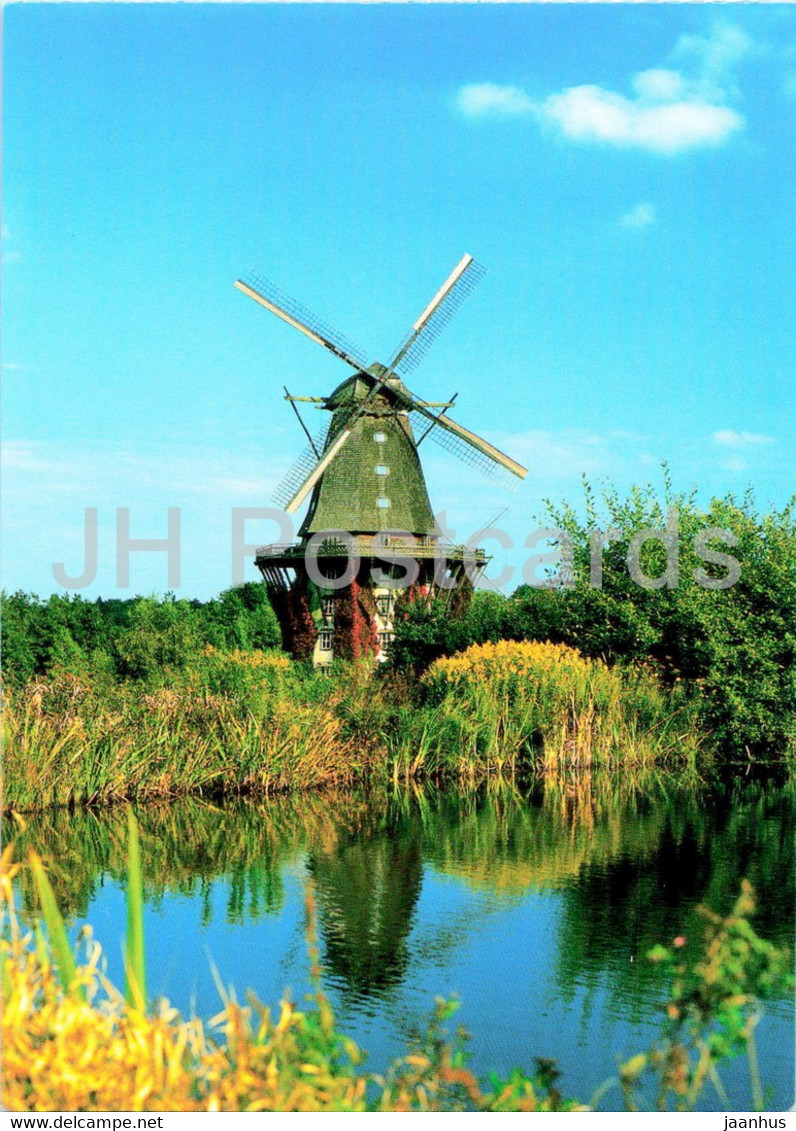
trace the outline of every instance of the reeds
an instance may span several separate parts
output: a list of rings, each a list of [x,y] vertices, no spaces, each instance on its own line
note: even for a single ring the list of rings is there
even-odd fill
[[[427,770],[451,770],[464,777],[487,773],[513,776],[519,768],[557,770],[598,766],[633,774],[665,762],[693,767],[700,744],[688,701],[679,689],[665,691],[653,675],[641,669],[623,672],[587,658],[567,646],[546,643],[502,641],[496,644],[474,645],[459,655],[435,661],[422,679],[428,695],[424,712],[402,715],[403,728],[394,748],[396,762],[409,777],[421,765]]]
[[[348,784],[361,777],[371,756],[371,745],[352,735],[331,705],[306,701],[296,683],[280,679],[271,683],[261,675],[263,665],[239,666],[234,656],[219,661],[239,677],[238,684],[219,689],[213,680],[192,678],[145,693],[133,683],[94,684],[64,671],[53,679],[30,684],[9,694],[3,717],[4,765],[4,806],[22,813],[54,805],[81,805],[194,794],[242,793],[253,790],[265,793]]]
[[[679,686],[665,690],[649,671],[611,669],[562,645],[503,642],[479,646],[433,664],[415,691],[415,703],[397,696],[388,681],[357,665],[342,666],[328,674],[307,672],[277,653],[220,653],[208,647],[185,672],[165,674],[157,686],[108,679],[94,681],[65,671],[9,691],[4,716],[4,807],[21,813],[52,806],[257,791],[265,794],[353,784],[365,780],[457,779],[462,781],[595,766],[633,775],[663,764],[694,769],[700,744],[690,703]]]

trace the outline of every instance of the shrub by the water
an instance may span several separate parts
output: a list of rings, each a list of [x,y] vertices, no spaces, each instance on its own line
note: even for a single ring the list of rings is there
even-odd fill
[[[60,669],[47,679],[33,680],[10,690],[3,715],[4,759],[4,806],[22,812],[53,805],[84,804],[183,794],[257,791],[266,792],[350,783],[363,777],[372,754],[372,744],[366,736],[354,736],[334,709],[334,699],[314,701],[316,675],[303,673],[281,653],[221,653],[209,646],[183,671],[164,673],[150,684],[127,680],[87,678]]]
[[[408,610],[397,628],[391,655],[396,668],[421,672],[436,659],[476,644],[506,640],[533,640],[567,644],[587,656],[618,666],[651,665],[670,686],[687,685],[697,702],[699,726],[725,754],[768,758],[793,754],[795,737],[796,647],[792,613],[796,586],[796,503],[762,515],[751,497],[713,499],[705,510],[697,506],[694,495],[676,494],[667,481],[662,499],[653,488],[633,489],[625,500],[609,487],[597,495],[587,484],[582,515],[569,505],[549,506],[539,524],[562,530],[571,542],[573,573],[569,587],[555,574],[539,587],[523,584],[508,598],[490,591],[476,592],[466,617],[452,621],[442,603]],[[671,509],[677,510],[678,582],[673,587],[643,588],[630,575],[626,558],[632,533],[650,528],[664,529]],[[695,551],[695,536],[711,528],[730,531],[735,545],[708,540],[707,549],[731,554],[741,566],[738,581],[724,589],[708,589],[695,578],[721,579],[727,568],[707,563]],[[621,530],[602,551],[602,587],[594,587],[590,574],[593,532],[610,528]],[[653,540],[644,545],[640,565],[649,578],[661,577],[666,569],[664,545]]]
[[[562,644],[502,641],[472,646],[455,656],[437,659],[420,680],[426,696],[423,709],[404,712],[396,750],[396,765],[416,772],[422,764],[426,770],[440,766],[456,769],[460,775],[481,771],[514,772],[518,766],[554,768],[583,765],[635,769],[670,760],[693,765],[699,745],[689,700],[675,688],[665,692],[654,675],[641,669],[625,674]]]
[[[509,643],[481,646],[433,665],[409,699],[363,664],[338,664],[330,671],[314,671],[277,652],[222,652],[207,645],[183,668],[164,668],[147,681],[83,675],[61,669],[9,689],[3,719],[5,808],[24,812],[52,805],[86,804],[196,793],[273,792],[408,777],[474,777],[532,772],[542,767],[597,765],[631,772],[663,763],[693,766],[699,744],[688,699],[680,688],[664,689],[654,675],[640,668],[623,674],[562,645]]]
[[[3,602],[3,674],[6,681],[4,803],[15,810],[195,792],[295,789],[350,782],[366,777],[474,776],[573,764],[596,764],[627,771],[661,762],[692,766],[713,753],[764,758],[792,754],[796,692],[791,616],[795,562],[794,509],[760,516],[750,500],[714,500],[706,512],[669,489],[661,501],[650,491],[633,490],[626,501],[607,489],[599,502],[588,488],[584,520],[569,506],[550,513],[547,520],[565,531],[573,547],[574,586],[519,589],[510,597],[477,591],[464,618],[453,618],[441,603],[406,605],[397,620],[391,663],[376,677],[369,665],[338,663],[319,673],[277,652],[278,626],[263,585],[248,583],[206,603],[150,598],[88,602],[79,597],[8,595]],[[679,512],[679,586],[645,590],[631,579],[625,558],[631,531],[665,524],[668,506]],[[693,571],[706,565],[694,552],[694,536],[709,525],[732,531],[741,574],[735,585],[716,591],[697,584]],[[603,588],[588,584],[593,529],[599,521],[624,530],[603,552]],[[664,546],[652,541],[641,564],[650,577],[664,570]],[[491,660],[472,646],[496,648]]]

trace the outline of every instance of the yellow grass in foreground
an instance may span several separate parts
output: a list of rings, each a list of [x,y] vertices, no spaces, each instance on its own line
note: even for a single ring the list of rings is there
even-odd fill
[[[11,863],[12,846],[3,853],[0,894],[5,912],[0,969],[2,973],[3,1105],[16,1111],[458,1111],[541,1111],[590,1109],[564,1100],[556,1087],[557,1072],[551,1061],[537,1060],[533,1079],[516,1070],[487,1092],[466,1066],[461,1038],[450,1042],[441,1027],[454,1008],[441,1001],[422,1042],[380,1076],[364,1072],[358,1046],[337,1031],[331,1006],[320,988],[312,890],[307,890],[308,944],[316,990],[306,1011],[284,1001],[276,1018],[253,998],[245,1008],[227,996],[223,1010],[212,1021],[184,1020],[166,1003],[139,1009],[145,998],[143,950],[128,963],[127,1000],[101,975],[101,948],[89,938],[84,940],[88,959],[76,965],[46,875],[34,853],[27,858],[40,891],[50,941],[46,941],[40,925],[25,933],[14,909],[12,881],[20,866]],[[690,968],[678,959],[679,937],[670,949],[657,945],[647,957],[668,967],[673,978],[661,1035],[649,1051],[632,1057],[597,1094],[617,1086],[627,1109],[636,1110],[640,1079],[652,1076],[658,1110],[692,1110],[705,1086],[712,1083],[724,1109],[733,1108],[717,1074],[718,1064],[742,1051],[747,1053],[756,1111],[766,1106],[753,1038],[762,998],[793,990],[789,956],[758,937],[747,922],[755,907],[751,887],[745,880],[734,909],[725,919],[705,911],[708,922],[703,956]],[[136,900],[128,901],[128,941],[142,912]],[[128,887],[141,888],[137,864],[130,868]],[[136,835],[131,817],[131,847]]]
[[[305,1011],[283,1001],[278,1017],[252,998],[246,1008],[228,997],[221,1012],[210,1021],[184,1020],[165,1002],[148,1012],[132,1007],[101,973],[101,947],[89,938],[85,942],[88,959],[79,965],[67,990],[41,931],[24,932],[12,904],[12,880],[20,865],[11,865],[7,849],[2,887],[7,929],[2,945],[3,1009],[3,1105],[15,1111],[319,1111],[550,1110],[567,1107],[554,1090],[518,1075],[486,1094],[464,1064],[460,1046],[446,1042],[438,1026],[452,1010],[441,1003],[422,1045],[394,1063],[383,1078],[359,1070],[363,1057],[354,1042],[337,1032],[330,1003],[318,988]],[[310,937],[314,976],[318,976],[314,940]],[[312,896],[308,897],[309,919],[313,921]]]

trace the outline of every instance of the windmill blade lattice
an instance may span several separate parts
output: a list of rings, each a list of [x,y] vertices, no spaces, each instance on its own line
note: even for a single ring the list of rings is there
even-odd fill
[[[290,505],[299,491],[316,468],[327,456],[329,450],[348,427],[360,414],[360,409],[353,404],[348,410],[339,411],[324,423],[313,438],[313,444],[306,446],[296,461],[285,475],[272,496],[272,501],[286,509],[290,509]],[[330,440],[329,433],[332,422],[335,427],[334,435]],[[319,459],[317,452],[322,453]]]
[[[308,477],[318,462],[318,456],[315,452],[322,452],[325,446],[331,420],[326,420],[313,439],[314,447],[308,444],[282,479],[272,495],[272,501],[280,507],[285,508]]]
[[[356,369],[366,369],[366,363],[362,360],[366,352],[350,341],[296,300],[289,296],[265,277],[253,272],[247,272],[238,282],[254,294],[250,296],[262,298],[274,313],[290,322],[302,332],[309,332],[317,341]]]
[[[519,486],[519,480],[493,458],[475,448],[460,437],[437,426],[432,426],[426,430],[428,438],[441,448],[475,469],[485,476],[507,487],[513,491]],[[413,427],[417,431],[426,425],[426,419],[416,412],[412,412]],[[418,435],[424,436],[421,430]]]
[[[433,344],[486,273],[486,268],[471,259],[466,269],[459,277],[428,319],[404,338],[401,344],[395,352],[396,360],[389,368],[401,376],[407,376],[417,367]]]

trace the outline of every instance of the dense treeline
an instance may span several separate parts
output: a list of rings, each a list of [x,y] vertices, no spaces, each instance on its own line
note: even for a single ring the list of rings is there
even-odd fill
[[[167,669],[184,669],[207,644],[224,651],[279,648],[281,639],[278,624],[262,584],[252,582],[226,591],[209,602],[178,600],[171,594],[162,599],[150,597],[88,601],[79,596],[54,595],[45,600],[20,592],[3,597],[3,633],[2,667],[4,678],[18,684],[60,668],[80,673],[146,680]]]
[[[520,586],[510,598],[494,591],[478,590],[466,617],[452,621],[441,604],[410,609],[391,650],[395,667],[423,671],[436,657],[452,654],[472,644],[505,640],[547,640],[576,648],[584,655],[614,663],[652,666],[667,684],[685,684],[698,704],[700,725],[727,754],[774,756],[793,749],[795,687],[793,610],[796,575],[795,502],[778,512],[760,515],[751,497],[714,499],[705,511],[698,509],[693,495],[675,495],[668,484],[662,501],[652,489],[634,489],[624,501],[610,488],[598,495],[587,485],[583,519],[571,506],[548,506],[540,525],[563,531],[559,547],[569,566],[569,578],[561,570],[543,587]],[[627,560],[631,533],[651,528],[665,529],[668,521],[671,538],[668,556],[662,541],[648,541],[641,550],[640,565],[645,578],[658,579],[677,566],[676,584],[646,589],[631,576]],[[732,556],[741,568],[737,581],[724,588],[707,588],[705,581],[727,581],[732,563],[706,562],[705,550]],[[700,554],[696,537],[710,528],[731,531],[731,540],[707,539]],[[599,555],[597,530],[621,531]],[[602,561],[601,586],[596,587],[594,563]]]

